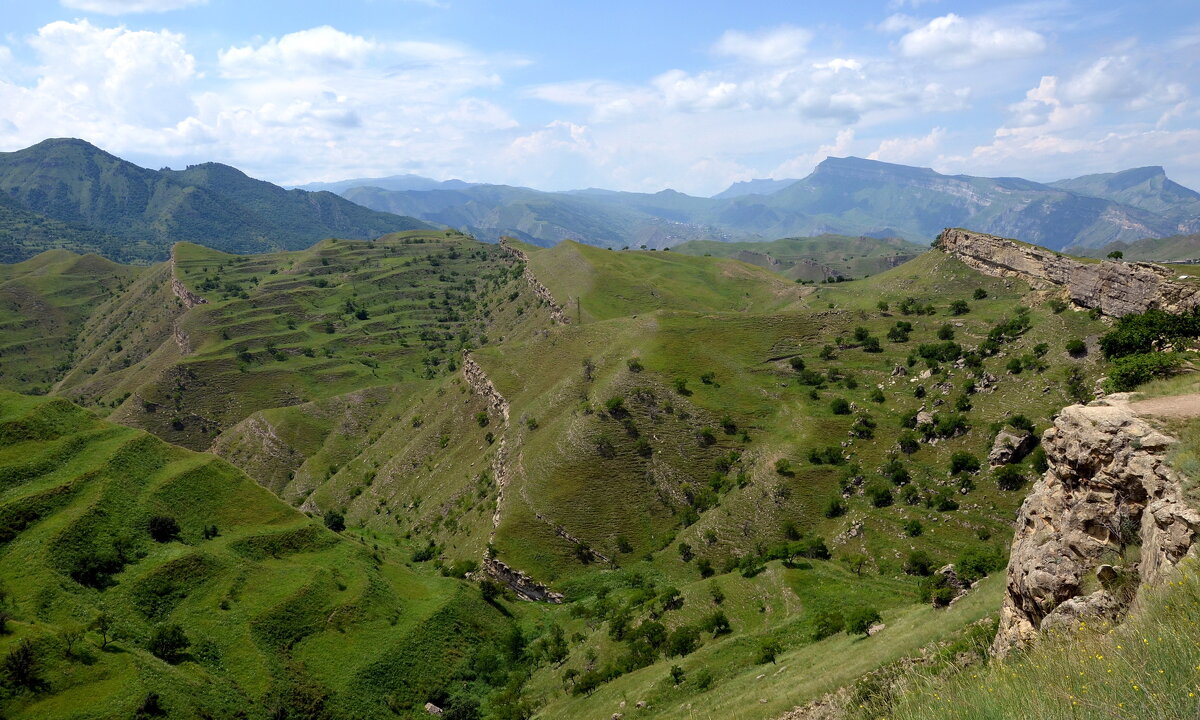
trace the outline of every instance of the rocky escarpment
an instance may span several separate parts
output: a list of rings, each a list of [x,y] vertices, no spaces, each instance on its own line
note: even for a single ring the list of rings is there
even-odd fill
[[[499,245],[505,251],[524,265],[523,276],[529,286],[537,297],[548,304],[552,319],[559,324],[569,324],[570,321],[563,308],[555,299],[550,291],[533,273],[530,268],[528,255],[522,250],[509,243],[506,238],[500,238]]]
[[[173,293],[183,304],[185,308],[190,309],[198,305],[208,303],[206,299],[187,288],[185,284],[180,280],[176,274],[176,262],[174,249],[172,249],[171,256],[169,262],[169,270],[171,281],[171,289]]]
[[[507,400],[501,395],[483,369],[468,353],[464,353],[462,366],[464,379],[473,392],[485,400],[491,413],[500,416],[502,420],[502,432],[492,459],[491,469],[497,488],[497,496],[492,521],[491,539],[495,540],[495,534],[500,524],[505,494],[511,482],[511,468],[508,437],[510,406]],[[532,601],[560,603],[564,597],[525,573],[511,567],[486,552],[481,567],[481,572],[509,587],[519,598]]]
[[[987,234],[949,227],[939,235],[936,247],[954,255],[966,264],[985,274],[1002,277],[1017,277],[1040,289],[1062,287],[1077,306],[1097,309],[1105,314],[1116,317],[1157,308],[1174,314],[1188,311],[1200,306],[1200,285],[1182,281],[1178,274],[1163,266],[1145,262],[1099,261],[1087,262],[1063,256],[1046,249]]]
[[[993,652],[1001,657],[1027,643],[1043,629],[1075,627],[1087,618],[1117,619],[1126,610],[1140,585],[1161,581],[1193,548],[1200,530],[1200,515],[1183,501],[1181,479],[1164,457],[1175,440],[1151,426],[1121,393],[1087,405],[1066,407],[1042,438],[1050,468],[1033,488],[1019,511],[1007,574],[1006,593]]]

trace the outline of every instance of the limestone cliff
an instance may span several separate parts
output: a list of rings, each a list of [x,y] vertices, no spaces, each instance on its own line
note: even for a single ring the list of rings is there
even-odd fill
[[[1112,261],[1085,261],[1067,257],[1046,249],[995,236],[957,228],[949,228],[940,233],[936,246],[984,274],[1002,277],[1017,277],[1040,289],[1062,287],[1077,306],[1099,309],[1103,314],[1117,317],[1156,308],[1177,314],[1200,306],[1200,283],[1189,282],[1170,269],[1153,263]]]
[[[1050,468],[1034,487],[1019,511],[1008,569],[1006,591],[993,652],[1001,657],[1029,642],[1039,631],[1057,627],[1071,627],[1092,618],[1115,620],[1127,609],[1140,585],[1158,582],[1191,552],[1200,530],[1200,515],[1183,501],[1181,476],[1166,462],[1166,450],[1176,441],[1150,425],[1125,393],[1084,405],[1066,407],[1042,438]]]

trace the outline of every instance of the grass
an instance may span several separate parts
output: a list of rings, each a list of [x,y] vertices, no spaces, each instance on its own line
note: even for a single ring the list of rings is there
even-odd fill
[[[909,260],[924,252],[926,248],[895,238],[854,237],[835,235],[823,235],[818,237],[788,238],[767,242],[690,241],[672,248],[672,252],[694,255],[730,257],[769,269],[797,281],[822,282],[830,278],[863,277],[877,274]]]
[[[1144,590],[1137,611],[1124,623],[1114,627],[1085,627],[1065,637],[1049,637],[1025,654],[977,671],[965,672],[950,682],[918,683],[903,695],[896,708],[881,709],[877,716],[903,720],[954,718],[958,720],[978,720],[1023,717],[1039,720],[1073,720],[1081,717],[1159,719],[1194,717],[1200,710],[1200,690],[1196,649],[1200,638],[1195,619],[1200,609],[1200,579],[1193,561],[1189,563],[1169,582],[1158,588]]]
[[[995,431],[1017,407],[1042,427],[1072,393],[1063,373],[1074,371],[1086,386],[1099,372],[1096,354],[1073,358],[1060,346],[1066,338],[1092,338],[1104,327],[1083,313],[1051,313],[1020,282],[984,277],[936,250],[871,278],[811,288],[739,260],[656,252],[615,252],[566,242],[552,249],[526,248],[530,267],[565,308],[571,323],[557,326],[525,282],[519,263],[461,235],[425,232],[390,236],[374,243],[327,241],[305,251],[242,257],[183,244],[176,249],[176,277],[210,302],[188,310],[174,302],[168,266],[151,267],[85,321],[56,392],[178,445],[213,450],[291,505],[313,513],[344,512],[349,527],[339,540],[278,502],[270,506],[293,520],[255,519],[265,506],[240,500],[219,512],[244,511],[202,557],[166,552],[118,585],[148,593],[181,568],[196,568],[196,582],[178,582],[182,597],[140,600],[144,607],[206,627],[224,599],[240,614],[215,641],[234,685],[219,689],[264,701],[289,677],[297,688],[324,687],[344,715],[362,711],[362,697],[405,709],[415,696],[436,697],[472,650],[447,643],[451,637],[480,637],[485,647],[508,627],[494,607],[437,572],[481,557],[489,545],[502,560],[569,595],[565,606],[502,605],[534,640],[556,624],[567,633],[566,655],[555,662],[528,661],[522,696],[543,717],[607,716],[621,699],[651,698],[650,717],[680,717],[702,706],[735,717],[772,717],[881,663],[956,633],[996,607],[999,582],[990,580],[946,613],[921,605],[902,566],[909,552],[926,551],[939,565],[972,550],[1004,546],[1021,493],[1000,490],[987,472],[951,478],[948,459],[957,451],[985,456]],[[967,432],[900,453],[901,417],[920,408],[943,414],[958,404],[973,371],[943,361],[934,375],[914,352],[948,330],[968,349],[1023,304],[1030,307],[1031,328],[982,363],[996,384],[968,397]],[[629,653],[629,643],[609,637],[621,611],[635,623],[658,617],[669,630],[699,623],[718,608],[727,614],[732,629],[683,659],[662,656],[581,696],[564,689],[563,671],[603,667]],[[244,476],[190,454],[184,465],[161,474],[161,507],[196,506],[184,534],[199,534],[213,508],[193,489],[210,476],[243,486]],[[867,606],[880,610],[889,628],[876,637],[811,639],[818,612]],[[77,512],[71,523],[110,534],[108,522],[50,481],[11,507],[20,514]],[[459,368],[466,349],[510,405],[508,424],[468,387]],[[823,538],[832,557],[786,565],[763,555],[798,533]],[[82,473],[97,451],[63,436],[45,454]],[[703,664],[713,676],[707,687],[662,685],[673,663],[694,679]],[[899,460],[916,494],[911,505],[884,472]],[[756,653],[768,637],[782,646],[768,681]],[[508,481],[493,529],[500,488],[492,466],[504,442]],[[1044,342],[1043,369],[1005,370],[1011,358],[1031,358]],[[672,587],[681,592],[682,608],[656,610],[654,597]],[[878,507],[866,490],[884,482],[895,502]],[[809,451],[831,448],[845,464],[813,463]],[[904,343],[886,338],[898,321],[913,325]],[[143,503],[135,488],[103,507]],[[858,327],[881,342],[877,354],[855,337]],[[793,358],[821,377],[818,385],[792,367]],[[831,411],[835,397],[854,405],[848,416]],[[936,509],[938,494],[957,500],[957,510]],[[829,518],[826,507],[839,497],[846,513]],[[44,462],[33,454],[9,459],[21,466]],[[846,560],[861,553],[868,561],[853,573]],[[919,315],[900,312],[906,298],[923,308]],[[719,608],[711,597],[714,582],[727,597]],[[924,531],[914,538],[904,531],[915,519]],[[955,300],[967,302],[966,314],[950,313]],[[116,430],[89,426],[101,440]],[[429,560],[413,559],[432,543]]]

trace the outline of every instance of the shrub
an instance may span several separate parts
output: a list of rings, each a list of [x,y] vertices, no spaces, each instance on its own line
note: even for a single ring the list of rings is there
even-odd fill
[[[812,638],[815,642],[821,640],[841,632],[845,626],[845,621],[841,613],[835,610],[821,610],[814,614],[812,620]]]
[[[1004,558],[998,549],[994,548],[972,549],[960,556],[955,564],[955,568],[959,578],[968,583],[972,583],[981,578],[986,576],[992,572],[1003,568],[1005,564]]]
[[[698,441],[702,446],[707,447],[716,443],[716,436],[714,430],[708,427],[705,427],[700,430],[698,434]]]
[[[1068,354],[1074,357],[1081,357],[1087,353],[1087,346],[1084,341],[1077,339],[1072,339],[1066,343],[1065,348]]]
[[[872,336],[865,339],[862,343],[862,348],[864,352],[873,353],[878,353],[882,352],[882,348],[877,337]]]
[[[324,518],[324,523],[327,528],[335,532],[341,533],[345,528],[345,521],[344,516],[341,512],[330,510],[325,513]]]
[[[988,298],[988,293],[982,288],[976,288],[973,293],[973,298],[976,300],[982,300]]]
[[[149,519],[148,526],[148,530],[152,539],[160,543],[164,543],[178,539],[181,529],[178,523],[173,517],[165,516],[154,516]]]
[[[881,616],[875,608],[858,608],[848,613],[846,617],[845,628],[848,633],[868,636],[870,628],[881,620]]]
[[[1150,310],[1139,315],[1127,315],[1119,319],[1114,328],[1100,338],[1099,345],[1105,357],[1109,359],[1161,350],[1178,343],[1182,339],[1200,337],[1200,313],[1195,312],[1183,315],[1175,315],[1159,310]]]
[[[761,641],[758,648],[757,660],[757,664],[764,664],[768,662],[775,664],[777,655],[782,652],[782,647],[778,641],[770,638]]]
[[[873,506],[877,508],[887,507],[893,504],[894,500],[891,489],[888,485],[881,483],[874,483],[866,488],[866,494],[871,501]]]
[[[695,650],[699,645],[699,629],[688,625],[683,625],[671,632],[666,643],[666,654],[671,657],[686,656]]]
[[[715,372],[709,371],[701,374],[700,379],[702,383],[710,385],[715,383]]]
[[[950,465],[950,470],[951,474],[967,473],[976,473],[980,468],[980,461],[975,456],[968,452],[962,451],[958,451],[951,456]]]
[[[687,386],[687,379],[682,377],[676,377],[673,381],[675,392],[681,395],[689,395],[690,392]]]
[[[843,398],[835,398],[831,401],[830,408],[832,413],[836,415],[846,415],[850,414],[851,410],[849,403]]]
[[[957,316],[969,313],[970,312],[970,308],[968,304],[965,300],[955,300],[949,307],[951,314]]]
[[[1049,468],[1048,462],[1044,448],[1040,446],[1032,451],[1030,455],[1030,463],[1034,471],[1040,475],[1046,472]]]
[[[1014,465],[1004,465],[995,472],[995,478],[999,489],[1007,491],[1012,491],[1020,489],[1025,481],[1025,477],[1019,468]]]
[[[916,436],[913,432],[905,431],[899,436],[898,443],[899,449],[906,454],[913,454],[919,450],[919,444]]]
[[[1059,314],[1066,310],[1068,306],[1067,302],[1059,298],[1054,298],[1048,301],[1048,305],[1054,314]]]
[[[935,568],[935,561],[925,551],[917,550],[909,553],[903,566],[903,570],[907,575],[926,576],[932,574]]]
[[[38,672],[40,661],[33,644],[28,638],[23,638],[20,643],[7,654],[2,665],[7,684],[17,688],[38,689],[43,683],[39,676]]]
[[[627,366],[630,371],[635,373],[640,372],[645,368],[642,363],[638,357],[634,357],[627,360]]]
[[[869,399],[873,402],[877,403],[881,403],[885,402],[885,396],[882,390],[876,387],[869,396]]]
[[[944,341],[954,340],[955,334],[954,327],[949,324],[944,324],[938,328],[937,335],[938,339]]]
[[[625,410],[624,399],[618,395],[610,398],[605,402],[605,410],[611,415],[616,415],[623,414]]]
[[[688,563],[693,559],[694,555],[692,547],[687,542],[681,542],[677,547],[678,554],[684,563]]]
[[[923,535],[923,524],[918,520],[913,518],[906,521],[903,526],[907,536],[912,537],[917,537]]]
[[[156,627],[146,647],[152,654],[169,663],[173,664],[181,660],[184,652],[191,644],[182,627],[176,623],[170,623]]]
[[[806,366],[804,361],[800,356],[795,356],[789,359],[789,363],[793,370],[797,372],[805,371]]]
[[[830,499],[825,506],[823,513],[826,518],[836,518],[845,514],[846,508],[840,496],[835,496]]]
[[[1113,361],[1108,370],[1108,378],[1105,383],[1106,389],[1111,392],[1132,391],[1138,386],[1153,379],[1172,375],[1181,363],[1179,355],[1153,352],[1151,353],[1123,356]]]
[[[1034,432],[1035,426],[1033,422],[1029,418],[1022,414],[1017,414],[1012,416],[1007,420],[1007,424],[1012,427],[1018,429],[1023,430],[1030,433]]]

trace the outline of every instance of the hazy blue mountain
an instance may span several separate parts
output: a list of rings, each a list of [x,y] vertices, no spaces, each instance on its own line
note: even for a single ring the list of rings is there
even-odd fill
[[[1073,179],[1054,182],[1051,186],[1083,195],[1102,198],[1157,214],[1178,223],[1176,233],[1192,233],[1200,231],[1200,194],[1167,178],[1164,169],[1159,166],[1148,166],[1115,173],[1088,175]]]
[[[711,197],[715,199],[725,199],[749,195],[769,195],[797,182],[797,179],[771,179],[755,179],[733,183],[729,188]]]
[[[180,171],[143,169],[80,140],[54,138],[22,150],[0,154],[0,192],[9,200],[8,232],[0,232],[0,256],[19,260],[52,246],[85,252],[99,252],[122,261],[164,259],[174,242],[189,241],[222,250],[241,253],[303,248],[325,237],[373,238],[389,232],[429,227],[425,222],[361,207],[333,193],[290,190],[249,177],[235,168],[215,163],[196,165]],[[40,225],[38,232],[31,239],[28,228]],[[57,221],[51,225],[37,218]]]
[[[345,197],[372,208],[453,226],[488,240],[509,234],[543,246],[568,238],[608,247],[635,246],[664,247],[690,240],[751,241],[830,234],[873,237],[898,237],[925,244],[946,226],[963,226],[1060,249],[1068,247],[1094,247],[1186,232],[1200,219],[1200,207],[1194,201],[1195,193],[1159,176],[1135,184],[1079,178],[1077,190],[1015,178],[990,178],[941,174],[929,169],[848,157],[826,159],[806,178],[796,181],[753,181],[737,184],[714,198],[693,197],[670,189],[651,194],[594,189],[555,193],[503,186],[477,185],[455,189],[391,191],[381,188],[352,188],[341,192]],[[1104,198],[1098,186],[1125,187]]]
[[[413,174],[402,174],[385,177],[351,179],[332,182],[315,182],[297,186],[295,188],[314,192],[323,191],[338,193],[357,187],[374,187],[393,191],[455,189],[470,187],[475,184],[456,179],[441,181]]]

